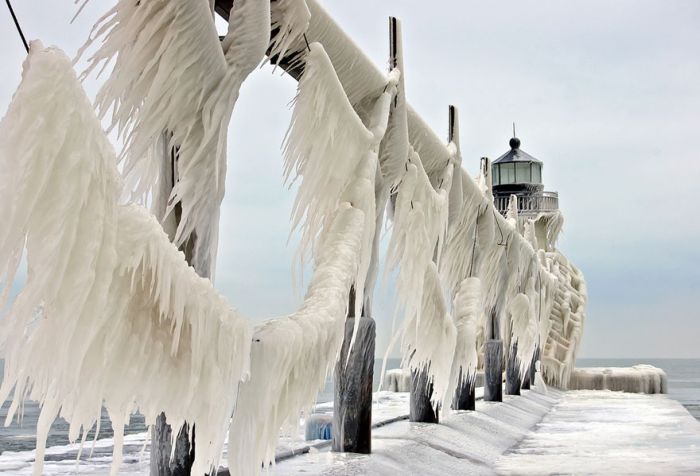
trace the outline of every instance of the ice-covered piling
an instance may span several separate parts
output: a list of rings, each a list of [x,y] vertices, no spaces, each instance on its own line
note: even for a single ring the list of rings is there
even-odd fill
[[[569,385],[569,390],[605,390],[620,391],[632,393],[644,393],[648,394],[667,393],[667,376],[662,369],[649,365],[638,365],[627,368],[576,368],[572,373]]]
[[[364,316],[359,319],[355,343],[351,349],[350,344],[355,326],[356,317],[350,317],[346,320],[345,335],[339,359],[336,364],[334,410],[332,443],[333,451],[369,454],[371,451],[372,392],[376,329],[375,320]]]
[[[386,371],[385,374],[382,385],[382,390],[393,392],[409,392],[410,390],[411,375],[410,370],[398,368],[399,369],[391,369]]]
[[[484,400],[498,402],[502,401],[503,383],[503,342],[500,340],[492,340],[485,341],[484,348],[484,357],[485,361],[484,368]]]

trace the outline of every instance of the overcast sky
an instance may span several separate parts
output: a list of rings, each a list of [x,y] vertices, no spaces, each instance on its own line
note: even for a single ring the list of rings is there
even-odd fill
[[[590,297],[581,357],[700,357],[700,248],[699,200],[700,150],[700,2],[693,0],[576,0],[503,0],[496,2],[444,0],[324,0],[325,6],[375,63],[385,65],[388,53],[388,15],[398,16],[403,22],[408,100],[440,136],[446,137],[448,104],[459,106],[464,165],[473,176],[481,156],[497,157],[506,151],[514,121],[524,150],[545,162],[545,188],[560,192],[560,205],[567,223],[559,247],[586,275]],[[290,118],[289,103],[295,93],[295,81],[264,66],[245,82],[230,128],[227,194],[222,210],[221,237],[216,285],[247,317],[257,320],[293,312],[301,300],[301,293],[292,291],[291,262],[295,244],[286,245],[293,192],[283,188],[280,146]],[[92,1],[76,23],[68,24],[75,10],[73,0],[13,0],[26,35],[60,47],[73,57],[104,5],[112,2]],[[0,109],[4,112],[18,83],[24,52],[4,5],[0,6]],[[379,322],[378,354],[386,347],[392,303],[391,289],[379,290],[374,318]],[[85,86],[93,94],[99,83],[92,79]]]

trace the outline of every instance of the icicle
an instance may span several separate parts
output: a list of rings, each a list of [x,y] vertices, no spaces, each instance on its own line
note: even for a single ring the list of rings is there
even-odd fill
[[[373,139],[372,133],[367,130],[347,99],[328,57],[320,44],[314,43],[306,57],[304,74],[300,79],[291,122],[284,145],[285,163],[285,176],[288,181],[302,177],[292,212],[292,230],[301,227],[302,237],[298,252],[298,258],[300,265],[310,256],[317,245],[317,241],[324,224],[331,216],[340,200],[340,196],[347,187],[356,169],[369,150]]]
[[[483,305],[481,299],[481,283],[479,279],[471,277],[462,281],[457,292],[453,308],[453,315],[457,333],[454,357],[452,363],[447,397],[454,395],[457,388],[461,387],[467,380],[475,378],[478,360],[477,345],[477,335],[482,332],[485,324]]]
[[[373,104],[366,128],[350,104],[323,47],[315,42],[306,57],[304,74],[300,80],[292,119],[285,143],[285,175],[288,181],[293,177],[302,179],[295,201],[292,218],[292,229],[302,226],[302,238],[297,257],[301,265],[318,245],[318,239],[340,201],[348,201],[365,212],[365,219],[361,261],[355,281],[355,309],[361,310],[364,303],[365,283],[372,263],[377,215],[375,184],[379,146],[386,132],[391,100],[395,94],[400,75],[397,69],[393,71],[383,92]]]
[[[509,308],[511,319],[511,331],[512,333],[510,342],[511,348],[517,343],[517,360],[519,365],[521,377],[529,366],[537,341],[537,326],[534,318],[530,301],[528,296],[523,293],[519,293],[511,300]]]
[[[524,226],[523,234],[524,238],[531,246],[535,251],[539,248],[537,239],[536,234],[536,226],[534,221],[530,219],[525,221]]]
[[[413,371],[427,371],[429,380],[433,385],[433,394],[430,401],[435,405],[440,405],[448,396],[448,389],[450,385],[450,378],[457,337],[457,329],[449,313],[435,263],[430,262],[426,268],[424,280],[425,290],[422,294],[421,313],[406,317],[402,339],[402,368],[407,368]]]
[[[121,0],[97,23],[81,53],[98,41],[101,45],[90,58],[84,77],[114,61],[114,68],[97,95],[96,104],[102,118],[111,110],[111,127],[116,129],[125,143],[121,156],[129,192],[146,197],[157,186],[159,165],[151,161],[156,157],[148,153],[166,131],[169,136],[166,150],[177,149],[177,182],[171,192],[169,214],[177,204],[183,209],[175,238],[178,247],[194,232],[197,237],[193,260],[198,269],[213,269],[217,247],[219,207],[224,195],[227,127],[242,83],[263,58],[270,39],[270,3],[254,0],[237,0],[232,7],[228,34],[220,45],[208,0],[154,0],[144,1]]]
[[[517,195],[512,194],[509,199],[506,217],[507,222],[512,228],[517,229],[518,221],[518,199]]]
[[[305,33],[308,28],[311,15],[305,0],[277,0],[271,4],[271,20],[273,36],[270,43],[269,58],[274,58],[276,63],[283,59],[286,59],[290,51],[296,52],[302,48],[302,39]]]
[[[339,208],[330,226],[325,230],[317,252],[316,267],[303,304],[295,314],[261,324],[255,329],[251,360],[251,379],[241,385],[239,398],[229,433],[229,467],[232,474],[251,475],[259,474],[262,466],[274,463],[276,445],[281,427],[296,424],[300,411],[311,406],[317,394],[324,387],[328,373],[332,373],[343,339],[348,295],[358,267],[363,234],[364,213],[345,202]]]
[[[0,356],[6,360],[0,395],[3,402],[14,391],[7,421],[14,419],[21,402],[28,398],[42,403],[35,470],[40,475],[46,434],[58,411],[69,424],[69,436],[79,438],[81,428],[91,428],[99,418],[103,403],[118,430],[131,412],[140,411],[151,425],[162,410],[176,426],[186,421],[196,425],[199,442],[192,473],[204,474],[217,465],[225,437],[226,423],[233,411],[238,382],[247,374],[251,332],[245,320],[218,294],[209,280],[198,277],[152,215],[138,205],[116,205],[121,189],[113,151],[64,53],[35,42],[25,63],[23,79],[0,126],[0,217],[4,225],[0,233],[0,276],[11,280],[14,256],[21,255],[26,241],[27,282],[0,325]],[[113,473],[120,464],[119,445],[115,445]],[[215,405],[200,394],[217,395]]]
[[[443,256],[440,266],[441,276],[449,289],[456,293],[462,281],[468,277],[475,276],[479,268],[477,257],[479,250],[477,244],[484,240],[477,235],[477,218],[479,214],[479,210],[482,205],[483,196],[475,190],[473,181],[462,170],[458,170],[462,177],[461,184],[471,183],[473,187],[463,187],[463,201],[459,215],[449,228]]]

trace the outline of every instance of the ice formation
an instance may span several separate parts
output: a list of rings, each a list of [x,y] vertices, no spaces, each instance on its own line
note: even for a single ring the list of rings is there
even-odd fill
[[[543,375],[548,383],[565,388],[568,384],[569,378],[575,364],[575,356],[582,336],[587,296],[586,285],[581,272],[574,266],[559,252],[546,252],[546,263],[550,273],[554,276],[556,285],[553,291],[551,311],[549,318],[549,330],[545,339],[541,357]]]
[[[0,205],[0,275],[10,284],[26,246],[29,271],[27,283],[1,330],[6,372],[0,397],[15,391],[11,419],[25,396],[43,402],[35,471],[40,472],[46,432],[58,413],[71,423],[71,439],[84,438],[105,403],[116,430],[114,472],[119,467],[122,429],[130,413],[139,409],[151,423],[162,410],[175,426],[185,421],[197,425],[197,452],[193,474],[203,474],[217,463],[229,418],[229,465],[235,474],[255,474],[272,462],[280,429],[311,404],[339,356],[351,286],[356,289],[355,309],[361,309],[374,283],[378,258],[378,233],[391,192],[397,195],[386,267],[396,273],[404,364],[411,370],[426,370],[434,387],[433,402],[439,405],[462,380],[474,374],[484,338],[503,336],[508,344],[517,342],[522,373],[538,345],[542,350],[542,371],[549,384],[567,386],[583,326],[586,297],[584,277],[553,246],[564,222],[558,211],[527,220],[517,215],[517,199],[512,199],[505,219],[493,208],[488,163],[475,182],[462,169],[458,137],[445,145],[406,102],[400,40],[389,77],[377,69],[314,0],[234,1],[228,35],[219,43],[209,0],[120,0],[97,24],[85,48],[101,40],[86,73],[116,63],[98,96],[97,107],[126,142],[122,156],[124,188],[116,168],[116,158],[64,55],[35,43],[26,64],[23,81],[0,128],[0,187],[7,198]],[[291,224],[302,231],[299,259],[314,258],[314,272],[303,304],[297,313],[259,325],[252,334],[243,318],[216,293],[210,281],[197,276],[176,247],[195,234],[194,266],[211,276],[217,239],[218,208],[224,193],[226,130],[242,83],[270,47],[271,56],[305,63],[285,148],[285,172],[288,180],[301,179]],[[143,202],[166,203],[155,218],[138,205],[119,205],[123,191]],[[159,222],[178,208],[182,217],[172,245]],[[178,166],[168,185],[163,172],[174,154]],[[200,396],[216,394],[216,404]],[[241,384],[250,364],[250,380]],[[270,44],[270,22],[276,32]]]
[[[379,144],[386,128],[390,105],[399,77],[397,71],[389,75],[387,87],[375,102],[367,129],[350,105],[322,46],[313,42],[305,59],[304,74],[299,82],[295,107],[285,149],[287,176],[293,172],[302,178],[294,209],[295,225],[304,217],[302,250],[311,249],[315,263],[314,273],[303,304],[295,314],[266,322],[255,329],[251,358],[251,380],[242,384],[229,436],[230,469],[235,474],[258,474],[262,467],[274,463],[275,449],[281,428],[295,422],[301,412],[311,406],[333,369],[343,341],[350,288],[354,286],[361,297],[373,247],[376,214],[375,179],[378,173]]]
[[[511,301],[509,307],[509,311],[511,318],[511,350],[517,343],[517,352],[516,356],[520,371],[520,375],[523,375],[529,365],[537,344],[538,330],[533,307],[529,297],[523,293],[519,293]]]
[[[483,306],[481,300],[481,283],[479,279],[471,277],[464,280],[461,284],[456,295],[453,310],[455,325],[457,333],[455,343],[455,349],[451,367],[447,397],[454,395],[457,388],[461,388],[464,384],[475,380],[478,361],[477,337],[484,324],[483,313]]]
[[[343,193],[352,179],[354,173],[370,148],[373,136],[354,111],[346,96],[324,49],[319,43],[313,43],[305,59],[305,72],[300,78],[291,121],[284,148],[285,160],[284,172],[287,181],[301,179],[292,214],[292,230],[300,227],[302,236],[298,254],[302,262],[312,255],[323,227],[331,218]]]
[[[171,214],[177,205],[182,208],[174,243],[180,247],[194,232],[197,238],[192,261],[197,269],[207,270],[204,274],[213,276],[218,237],[219,207],[224,195],[226,164],[226,138],[229,121],[243,81],[262,60],[270,42],[270,3],[256,0],[236,0],[232,8],[227,36],[220,42],[208,0],[151,0],[147,1],[119,0],[96,24],[83,50],[100,41],[100,46],[89,59],[90,64],[84,76],[95,70],[101,71],[114,61],[114,68],[98,93],[95,103],[101,118],[111,112],[110,121],[125,143],[121,154],[128,193],[144,198],[157,186],[160,165],[174,148],[177,152],[177,175],[166,213]],[[167,147],[158,146],[164,132],[167,137]]]
[[[448,197],[453,175],[453,164],[448,162],[438,183],[438,190],[434,189],[417,153],[411,149],[409,162],[397,192],[392,234],[387,255],[387,272],[397,269],[397,296],[396,315],[404,316],[399,332],[402,342],[403,365],[412,370],[426,370],[434,387],[433,402],[440,404],[447,392],[456,336],[456,331],[445,296],[445,292],[437,269],[448,226]]]
[[[42,407],[37,430],[37,452],[34,474],[41,474],[47,432],[58,415],[70,422],[70,440],[83,439],[99,419],[102,404],[107,408],[115,431],[113,474],[119,469],[124,427],[131,413],[139,410],[151,424],[162,410],[173,423],[189,422],[197,425],[198,443],[193,472],[202,475],[218,463],[228,420],[234,408],[237,384],[247,374],[251,331],[247,323],[216,291],[209,280],[200,278],[170,241],[154,217],[138,205],[117,205],[121,187],[114,153],[72,69],[70,60],[59,50],[34,42],[24,65],[22,81],[0,125],[0,219],[4,224],[0,237],[0,275],[5,283],[11,283],[24,248],[28,267],[26,284],[3,321],[0,336],[5,368],[0,397],[3,401],[14,391],[7,422],[16,417],[25,398],[39,401]],[[216,405],[201,395],[217,395]]]
[[[626,368],[576,368],[571,374],[568,388],[572,390],[602,390],[621,391],[631,393],[645,393],[650,394],[667,393],[668,385],[666,373],[662,369],[649,365],[641,364]]]
[[[299,45],[304,34],[308,28],[309,22],[311,15],[305,0],[278,0],[275,2],[271,3],[271,27],[273,34],[270,44],[270,50],[268,54],[269,58],[273,58],[278,62],[283,59],[288,59],[288,55],[294,51],[294,47]]]
[[[262,466],[274,463],[275,449],[281,427],[296,423],[301,411],[309,409],[333,368],[343,339],[349,292],[359,263],[364,213],[345,202],[340,207],[331,224],[318,251],[315,270],[302,307],[293,315],[269,321],[256,327],[251,352],[251,379],[242,384],[229,435],[229,468],[233,474],[259,474]]]

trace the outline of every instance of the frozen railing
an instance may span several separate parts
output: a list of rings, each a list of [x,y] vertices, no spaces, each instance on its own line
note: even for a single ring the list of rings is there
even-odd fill
[[[553,212],[559,210],[558,197],[558,192],[541,192],[541,193],[530,195],[518,195],[518,210],[519,214],[530,215],[535,215],[544,212]],[[494,196],[494,207],[504,216],[508,209],[510,195]]]

